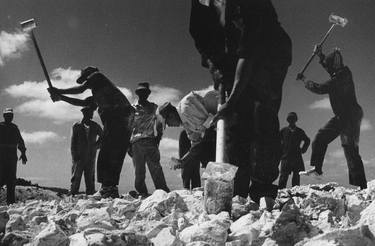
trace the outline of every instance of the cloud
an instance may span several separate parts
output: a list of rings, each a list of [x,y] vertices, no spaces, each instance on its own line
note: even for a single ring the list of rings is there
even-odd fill
[[[363,119],[362,122],[361,127],[361,131],[368,131],[373,130],[373,127],[370,121],[371,120],[366,119]]]
[[[36,117],[50,119],[59,124],[62,123],[77,120],[81,118],[81,114],[80,109],[64,102],[57,102],[53,103],[50,98],[47,88],[47,82],[45,81],[40,82],[30,81],[26,81],[21,84],[9,86],[4,90],[7,94],[15,98],[27,99],[27,100],[15,108],[17,111],[24,114]],[[51,78],[53,85],[59,88],[65,88],[77,85],[75,81],[81,72],[78,70],[58,68],[51,72]],[[84,98],[90,95],[89,91],[77,97],[80,98]]]
[[[27,45],[28,35],[25,33],[18,31],[19,32],[9,33],[1,30],[0,35],[0,66],[3,66],[6,60],[8,59],[20,57],[21,53],[26,50],[27,50]]]
[[[170,102],[174,105],[177,105],[179,101],[181,98],[182,92],[174,88],[162,86],[160,85],[155,85],[150,87],[152,93],[151,94],[149,100],[159,105],[161,105],[166,102]]]
[[[329,99],[330,98],[326,98],[316,101],[310,105],[309,106],[310,109],[318,109],[329,110],[331,109],[331,105]]]
[[[45,143],[49,141],[56,141],[62,138],[57,134],[55,132],[47,131],[36,131],[34,132],[29,133],[25,132],[21,132],[21,134],[24,140],[27,144],[41,144]]]
[[[178,140],[170,138],[163,138],[160,143],[159,148],[160,152],[163,157],[169,158],[173,156],[176,157],[178,157],[178,147],[179,145]]]

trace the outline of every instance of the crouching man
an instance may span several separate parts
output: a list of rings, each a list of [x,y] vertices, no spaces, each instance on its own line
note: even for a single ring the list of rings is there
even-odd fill
[[[216,135],[214,129],[210,125],[213,117],[217,111],[218,99],[218,93],[214,89],[209,91],[192,91],[181,100],[176,108],[169,103],[166,103],[160,107],[159,112],[163,118],[167,126],[177,127],[178,126],[182,126],[186,132],[187,137],[190,141],[190,148],[180,159],[172,158],[173,166],[174,169],[182,168],[184,188],[189,188],[188,181],[192,178],[186,173],[194,173],[195,175],[199,175],[199,166],[195,163],[200,162],[204,168],[209,161],[214,161],[215,157],[215,139]]]

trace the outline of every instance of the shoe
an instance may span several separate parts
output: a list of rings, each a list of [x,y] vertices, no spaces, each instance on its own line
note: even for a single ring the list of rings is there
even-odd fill
[[[305,171],[301,171],[300,170],[299,175],[306,176],[308,176],[313,177],[319,180],[321,180],[322,176],[322,174],[319,174],[315,169],[314,167],[313,169],[312,169]]]

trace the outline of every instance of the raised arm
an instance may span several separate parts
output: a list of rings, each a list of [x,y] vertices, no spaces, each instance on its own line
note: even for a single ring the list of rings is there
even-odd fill
[[[62,95],[59,95],[59,99],[75,106],[82,106],[80,107],[90,106],[92,103],[91,97],[89,97],[83,100],[81,99],[73,98]]]
[[[323,83],[318,83],[308,80],[310,81],[304,81],[305,85],[305,88],[309,90],[314,93],[319,94],[328,94],[333,89],[334,85],[335,79],[332,79],[328,81]]]
[[[50,93],[52,91],[59,94],[80,94],[84,92],[85,90],[89,89],[89,88],[87,84],[88,83],[84,83],[84,84],[68,88],[63,89],[55,88],[54,87],[49,89]]]

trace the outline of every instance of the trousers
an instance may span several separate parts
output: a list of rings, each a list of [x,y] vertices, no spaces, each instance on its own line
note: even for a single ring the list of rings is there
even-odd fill
[[[95,193],[95,160],[91,160],[91,161],[84,162],[80,161],[73,161],[72,169],[71,188],[71,194],[78,194],[82,176],[83,174],[84,176],[86,188],[86,193],[87,195],[91,195]]]
[[[98,182],[102,184],[102,186],[117,186],[119,182],[122,167],[125,156],[129,146],[130,139],[131,133],[127,122],[119,121],[115,119],[111,120],[107,120],[104,124],[104,127],[100,150],[98,155],[97,166],[97,178]]]
[[[144,138],[137,141],[132,144],[133,163],[135,170],[135,187],[138,193],[143,194],[148,194],[148,190],[145,182],[146,172],[146,162],[148,167],[148,168],[155,187],[155,189],[161,189],[169,193],[169,189],[166,183],[164,174],[160,162],[160,153],[158,147],[154,138]]]
[[[330,119],[325,126],[320,129],[319,130],[312,144],[312,151],[310,164],[315,167],[318,173],[322,173],[323,164],[328,145],[330,143],[339,136],[340,136],[349,172],[349,182],[351,185],[358,186],[365,188],[367,185],[363,163],[359,151],[358,142],[359,144],[360,129],[362,117],[362,110],[354,113],[349,117],[344,117],[346,118],[336,116]]]
[[[200,173],[200,162],[198,158],[194,158],[181,169],[181,175],[184,189],[193,189],[201,186]],[[180,133],[179,142],[179,157],[181,158],[189,151],[191,147],[191,143],[189,139],[185,130],[184,130]]]
[[[16,183],[17,161],[17,149],[13,148],[1,147],[0,150],[0,186],[6,185],[7,190],[7,194],[6,201],[7,199],[7,204],[11,204],[15,203],[15,189]]]
[[[261,197],[270,197],[275,199],[277,195],[278,186],[273,184],[279,174],[278,166],[281,156],[281,141],[279,132],[280,124],[279,126],[278,112],[280,107],[282,94],[282,85],[286,75],[289,65],[283,63],[279,66],[260,63],[254,66],[254,71],[246,89],[236,108],[236,112],[230,121],[234,123],[229,124],[228,150],[230,163],[239,166],[234,182],[234,195],[239,195],[246,198],[248,193],[254,202],[259,202]]]

